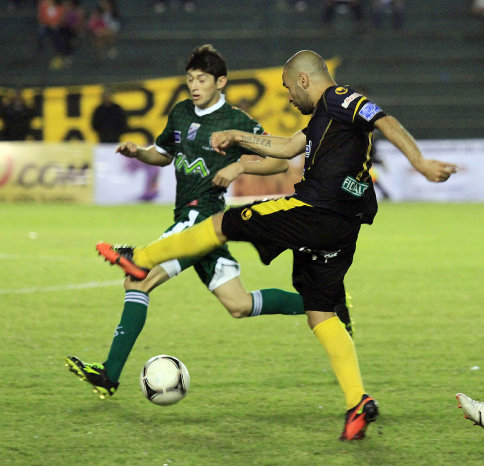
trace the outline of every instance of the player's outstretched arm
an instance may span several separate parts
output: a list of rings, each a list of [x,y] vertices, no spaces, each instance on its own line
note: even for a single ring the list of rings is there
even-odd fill
[[[393,143],[408,159],[415,169],[424,175],[429,181],[436,182],[445,182],[452,174],[457,172],[457,166],[454,164],[424,158],[413,137],[393,116],[386,116],[375,121],[375,127],[379,129],[389,141]]]
[[[146,148],[141,147],[136,144],[132,142],[128,141],[129,142],[122,143],[117,147],[115,152],[123,155],[129,158],[135,158],[145,163],[150,165],[161,166],[165,166],[171,164],[172,158],[158,152],[154,145],[150,146]]]
[[[260,135],[238,130],[228,130],[226,131],[214,132],[211,136],[211,144],[215,151],[225,156],[225,150],[235,144],[239,144],[240,146],[262,155],[275,158],[286,159],[292,158],[304,152],[306,143],[306,137],[301,130],[291,137],[284,137],[268,135]]]
[[[261,160],[240,160],[229,165],[223,168],[217,172],[212,181],[213,185],[227,188],[232,181],[242,174],[249,174],[266,176],[285,172],[289,169],[289,164],[285,159],[265,158]]]

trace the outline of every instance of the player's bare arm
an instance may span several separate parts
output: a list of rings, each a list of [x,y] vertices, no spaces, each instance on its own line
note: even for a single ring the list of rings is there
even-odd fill
[[[214,132],[211,136],[211,144],[215,151],[225,156],[225,150],[235,144],[239,144],[240,146],[262,155],[274,158],[287,159],[292,158],[304,152],[306,143],[306,138],[303,132],[299,131],[291,137],[284,137],[269,135],[259,135],[247,132],[236,130],[226,130],[228,131]]]
[[[217,172],[212,181],[213,185],[227,188],[230,184],[233,181],[242,174],[249,174],[266,176],[285,172],[289,169],[289,164],[286,160],[270,158],[265,158],[260,160],[240,160],[225,167]]]
[[[154,145],[150,146],[146,148],[141,147],[136,144],[132,142],[128,141],[129,142],[121,143],[116,149],[116,153],[119,153],[126,157],[131,158],[135,158],[146,164],[157,166],[165,166],[171,164],[172,158],[166,155],[159,153],[156,149]]]
[[[386,116],[375,121],[375,127],[379,129],[387,139],[397,147],[407,158],[415,169],[424,175],[429,181],[436,182],[443,182],[449,179],[452,174],[457,172],[457,166],[453,164],[431,159],[424,158],[414,139],[402,125],[393,116]]]

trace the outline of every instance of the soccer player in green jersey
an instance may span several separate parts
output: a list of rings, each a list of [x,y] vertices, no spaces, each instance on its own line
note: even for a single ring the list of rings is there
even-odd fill
[[[252,152],[238,147],[228,150],[225,156],[218,154],[210,145],[211,132],[235,128],[255,134],[263,134],[261,125],[240,109],[227,103],[222,92],[227,82],[227,69],[224,59],[210,44],[194,50],[186,67],[187,83],[191,98],[178,103],[169,114],[166,127],[151,147],[143,148],[131,142],[121,143],[115,151],[127,157],[136,158],[144,163],[164,167],[174,162],[177,182],[176,201],[174,213],[175,223],[164,232],[163,238],[200,222],[225,208],[224,194],[228,185],[242,173],[262,175],[269,175],[284,172],[288,169],[287,161],[270,158],[254,161],[240,161],[241,155]],[[116,329],[108,357],[104,364],[88,364],[73,356],[67,357],[66,362],[71,371],[93,384],[102,396],[115,394],[122,369],[145,322],[149,300],[149,292],[192,265],[202,281],[235,318],[272,314],[296,315],[304,313],[301,295],[277,289],[266,289],[247,292],[240,281],[240,268],[225,244],[203,257],[168,261],[137,276],[138,280],[128,276],[125,281],[125,301],[120,323]],[[341,298],[336,310],[346,321],[347,330],[351,333],[351,324],[345,302],[345,294],[342,288]]]

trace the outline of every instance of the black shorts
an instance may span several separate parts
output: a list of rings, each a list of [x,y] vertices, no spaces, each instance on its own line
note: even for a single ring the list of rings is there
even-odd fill
[[[226,210],[222,222],[222,232],[230,241],[244,241],[252,243],[258,251],[263,263],[267,264],[284,250],[291,249],[294,255],[293,268],[293,286],[302,295],[305,309],[319,311],[331,312],[342,299],[344,277],[352,262],[361,223],[358,219],[349,219],[332,213],[320,208],[313,207],[293,197],[265,201]]]

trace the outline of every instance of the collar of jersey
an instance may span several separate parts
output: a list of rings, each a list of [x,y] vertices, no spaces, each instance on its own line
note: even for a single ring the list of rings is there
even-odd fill
[[[220,108],[224,105],[225,101],[225,95],[221,94],[219,99],[217,103],[210,107],[205,109],[201,109],[198,107],[196,105],[194,110],[197,116],[201,117],[202,116],[212,113]]]

